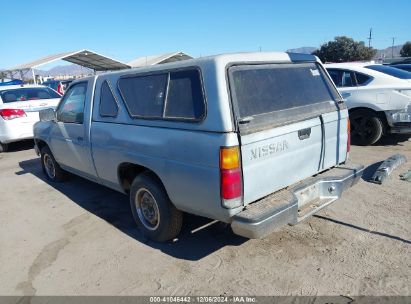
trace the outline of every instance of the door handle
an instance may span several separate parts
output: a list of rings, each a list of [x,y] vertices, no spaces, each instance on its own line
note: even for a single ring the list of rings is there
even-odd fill
[[[298,132],[299,139],[302,140],[309,138],[311,134],[311,128],[308,128],[300,130]]]

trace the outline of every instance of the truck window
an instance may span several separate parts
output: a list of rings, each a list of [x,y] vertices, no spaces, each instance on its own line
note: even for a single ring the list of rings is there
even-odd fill
[[[84,117],[84,107],[86,95],[87,86],[87,82],[81,82],[70,87],[70,88],[66,93],[60,103],[56,112],[57,120],[66,123],[75,123],[82,124]]]
[[[178,118],[200,120],[204,115],[205,107],[199,71],[197,70],[185,70],[187,71],[171,72],[170,77],[165,112],[165,118]]]
[[[229,68],[230,89],[235,113],[241,134],[247,134],[305,119],[336,110],[340,107],[336,102],[340,97],[337,91],[323,69],[313,61],[306,63],[274,64],[252,65],[237,65]]]
[[[100,106],[99,108],[100,116],[105,117],[116,117],[118,113],[118,108],[119,110],[118,104],[114,96],[110,86],[107,81],[104,81],[101,88],[100,99]]]
[[[333,101],[337,95],[333,96],[331,89],[327,85],[324,79],[323,72],[319,69],[315,63],[305,63],[303,64],[277,64],[258,66],[244,66],[234,67],[231,72],[231,76],[240,117],[244,117],[251,116],[314,104],[328,101]]]
[[[163,113],[163,108],[168,74],[161,74],[157,75],[137,76],[120,78],[118,84],[121,95],[131,116],[135,117],[152,118],[161,118]]]

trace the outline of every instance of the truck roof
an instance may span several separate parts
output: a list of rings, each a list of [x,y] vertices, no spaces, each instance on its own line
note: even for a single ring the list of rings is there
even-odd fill
[[[98,77],[109,74],[115,74],[119,75],[124,74],[132,74],[136,72],[146,72],[157,71],[182,67],[197,66],[204,66],[210,64],[220,65],[225,66],[230,63],[239,62],[255,62],[253,63],[262,62],[285,63],[304,61],[320,62],[319,60],[315,55],[297,53],[277,52],[245,52],[243,53],[238,53],[222,54],[210,56],[196,58],[173,62],[163,64],[140,67],[127,70],[116,71],[107,73],[103,73],[92,77]]]

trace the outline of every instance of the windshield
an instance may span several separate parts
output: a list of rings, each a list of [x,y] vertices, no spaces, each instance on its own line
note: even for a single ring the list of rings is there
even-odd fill
[[[388,66],[380,65],[368,65],[370,66],[366,66],[366,68],[381,72],[388,75],[398,78],[403,79],[411,79],[411,73],[400,69]]]
[[[22,88],[5,90],[0,92],[1,98],[4,104],[5,103],[24,101],[37,100],[44,99],[61,98],[61,96],[56,92],[46,87],[41,87],[37,88]]]

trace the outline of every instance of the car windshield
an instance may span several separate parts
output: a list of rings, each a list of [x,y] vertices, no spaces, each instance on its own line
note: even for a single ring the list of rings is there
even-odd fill
[[[366,66],[366,68],[381,72],[388,75],[398,78],[403,79],[411,79],[411,73],[406,71],[388,66],[380,65],[368,65],[370,66]]]
[[[47,87],[40,87],[38,88],[22,88],[12,89],[0,91],[0,95],[3,102],[4,103],[35,100],[44,99],[61,98],[61,96],[56,92]]]

